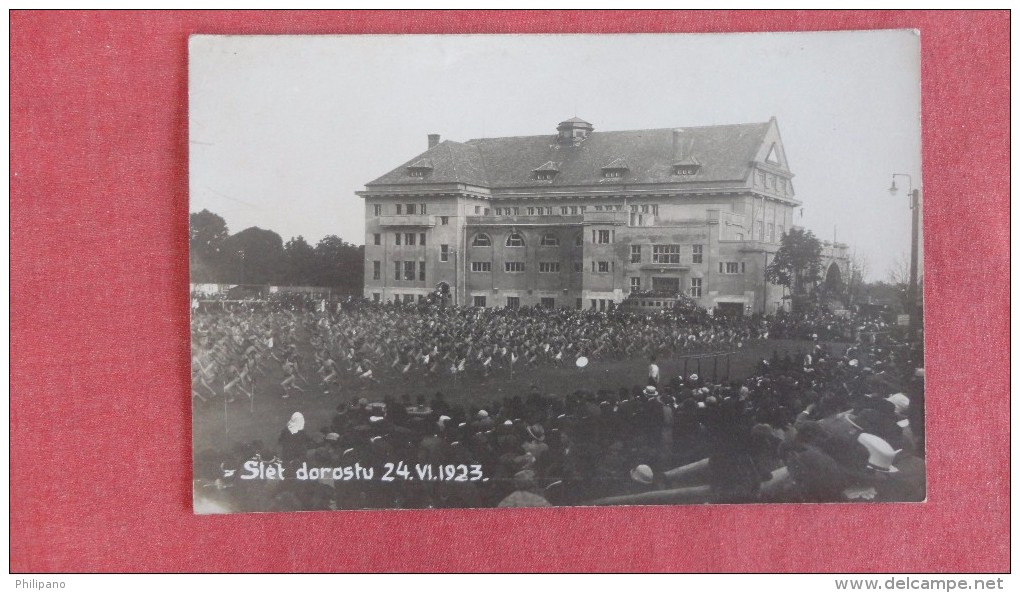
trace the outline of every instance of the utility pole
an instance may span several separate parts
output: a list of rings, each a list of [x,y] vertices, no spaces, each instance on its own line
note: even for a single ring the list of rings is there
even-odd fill
[[[912,185],[912,178],[909,174],[894,173],[892,184],[889,189],[890,194],[896,195],[898,189],[895,183],[895,177],[899,176],[908,178],[908,196],[910,200],[911,220],[911,244],[909,274],[907,293],[907,312],[909,316],[909,330],[911,338],[915,337],[920,327],[920,309],[917,305],[918,287],[918,272],[920,217],[920,189],[914,189]]]

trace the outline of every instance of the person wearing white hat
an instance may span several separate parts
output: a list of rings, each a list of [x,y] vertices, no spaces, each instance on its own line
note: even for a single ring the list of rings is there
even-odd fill
[[[857,438],[858,443],[865,446],[869,454],[869,458],[867,464],[869,469],[879,472],[887,474],[895,473],[899,471],[893,464],[893,460],[899,451],[895,450],[887,441],[875,435],[868,433],[861,433]]]
[[[658,386],[660,370],[656,362],[656,356],[652,355],[650,358],[650,363],[648,369],[648,376],[647,385],[655,387]]]

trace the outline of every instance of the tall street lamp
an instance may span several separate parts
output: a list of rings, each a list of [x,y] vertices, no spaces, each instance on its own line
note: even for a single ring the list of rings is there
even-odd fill
[[[909,327],[911,338],[915,337],[919,326],[919,319],[917,303],[918,275],[918,248],[920,217],[920,189],[914,189],[912,185],[912,177],[908,174],[894,173],[889,191],[891,195],[896,195],[898,191],[895,181],[896,176],[906,177],[908,181],[908,195],[910,199],[910,207],[912,216],[909,279],[907,294],[909,321]]]

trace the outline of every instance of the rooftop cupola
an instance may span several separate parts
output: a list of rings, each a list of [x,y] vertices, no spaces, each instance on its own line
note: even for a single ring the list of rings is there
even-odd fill
[[[558,124],[557,128],[558,134],[558,141],[562,144],[575,145],[581,143],[593,129],[592,124],[577,117],[574,117]]]

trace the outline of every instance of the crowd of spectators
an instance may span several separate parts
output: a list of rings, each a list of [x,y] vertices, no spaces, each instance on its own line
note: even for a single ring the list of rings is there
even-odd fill
[[[657,385],[618,386],[556,394],[535,385],[517,396],[493,398],[482,390],[467,403],[448,402],[441,392],[416,394],[411,380],[396,392],[381,392],[376,399],[344,397],[328,425],[306,429],[300,407],[282,422],[278,442],[242,442],[228,452],[200,448],[196,456],[197,497],[233,511],[688,503],[902,501],[924,500],[923,354],[920,343],[860,341],[850,346],[824,346],[824,341],[848,338],[871,321],[825,313],[736,320],[699,313],[642,315],[629,313],[528,309],[484,310],[374,305],[351,301],[331,311],[325,306],[264,306],[196,312],[193,319],[198,385],[192,390],[217,395],[216,383],[202,375],[218,371],[256,376],[270,364],[293,365],[289,377],[307,375],[329,387],[353,379],[371,380],[379,373],[434,373],[483,372],[499,364],[559,364],[576,356],[645,358],[704,349],[738,347],[744,341],[780,336],[812,340],[801,354],[762,360],[756,372],[742,381],[716,384],[696,375],[660,378]],[[411,479],[336,479],[330,475],[304,480],[241,480],[241,467],[249,460],[280,464],[292,477],[299,467],[370,467],[381,473],[386,463],[404,462]],[[445,467],[464,479],[422,479],[413,472],[428,466],[436,477]],[[244,391],[243,379],[233,391]]]

